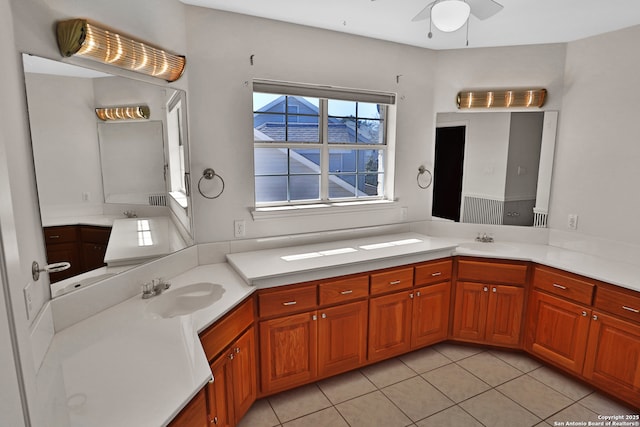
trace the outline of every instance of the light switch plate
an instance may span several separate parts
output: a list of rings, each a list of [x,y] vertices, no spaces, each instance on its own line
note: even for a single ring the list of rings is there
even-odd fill
[[[33,287],[33,283],[31,282],[24,287],[24,291],[25,305],[27,313],[27,319],[31,319],[33,314],[33,297],[32,293]]]
[[[576,214],[569,214],[568,217],[568,221],[567,225],[569,229],[573,230],[577,230],[578,215]]]

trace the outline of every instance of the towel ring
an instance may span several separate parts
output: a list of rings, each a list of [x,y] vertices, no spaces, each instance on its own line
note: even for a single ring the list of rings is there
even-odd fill
[[[430,187],[433,181],[433,177],[432,173],[424,166],[422,165],[418,168],[417,183],[420,189],[426,189]],[[428,175],[428,181],[425,183],[427,184],[421,183],[421,178],[426,172]]]
[[[204,197],[208,199],[215,199],[219,197],[223,192],[225,187],[225,183],[223,179],[220,175],[216,174],[212,168],[206,168],[203,172],[202,176],[199,180],[197,185],[199,193]],[[201,188],[201,184],[203,179],[211,180],[216,177],[219,179],[222,185],[222,187],[217,194],[213,196],[209,196],[204,193]]]

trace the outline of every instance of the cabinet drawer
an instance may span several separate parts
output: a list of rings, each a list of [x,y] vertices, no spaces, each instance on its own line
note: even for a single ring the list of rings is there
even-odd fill
[[[413,267],[406,268],[399,268],[384,272],[371,274],[371,294],[378,294],[384,292],[412,288],[413,284]]]
[[[432,262],[425,264],[419,265],[415,267],[415,284],[416,286],[450,280],[452,272],[452,262],[450,259],[444,261]]]
[[[200,334],[200,339],[206,355],[209,361],[210,361],[230,344],[248,327],[254,323],[254,297],[248,299],[221,320],[215,323]]]
[[[458,261],[458,278],[461,279],[486,282],[501,283],[518,284],[525,285],[527,276],[527,265],[523,264],[512,264],[488,262],[465,260]]]
[[[337,303],[356,299],[368,296],[369,290],[369,279],[368,275],[329,282],[321,283],[319,286],[319,301],[321,305]]]
[[[598,287],[596,294],[594,306],[600,309],[619,316],[621,317],[640,322],[640,294],[636,295],[620,292],[606,288]]]
[[[71,243],[77,241],[77,226],[56,226],[54,227],[44,227],[45,244],[66,243]]]
[[[581,279],[575,276],[560,273],[554,270],[541,267],[536,267],[534,271],[534,277],[533,282],[535,287],[556,295],[584,304],[591,305],[595,284]]]
[[[316,308],[317,304],[317,285],[306,285],[300,287],[290,288],[271,292],[269,291],[263,292],[258,295],[259,307],[259,315],[262,317],[277,315],[282,315],[303,310]]]
[[[103,244],[107,244],[110,236],[111,228],[109,227],[95,227],[83,226],[79,228],[82,242],[87,242]]]

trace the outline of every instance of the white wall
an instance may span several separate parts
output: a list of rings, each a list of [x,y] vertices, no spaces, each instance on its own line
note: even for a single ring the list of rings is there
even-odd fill
[[[637,222],[637,215],[640,210],[639,184],[640,180],[640,144],[638,140],[638,122],[640,115],[640,105],[638,101],[638,88],[640,84],[640,57],[637,53],[637,43],[640,38],[640,25],[628,29],[570,43],[567,48],[565,83],[565,92],[559,116],[558,139],[552,184],[549,223],[551,228],[566,230],[567,214],[574,213],[579,215],[578,232],[593,236],[635,244],[640,241],[640,227]]]
[[[434,53],[426,50],[370,39],[229,13],[190,7],[187,12],[190,77],[189,106],[192,175],[197,180],[205,167],[211,167],[224,178],[226,185],[225,193],[217,200],[207,200],[196,193],[194,199],[195,228],[198,243],[233,239],[233,220],[246,219],[247,238],[401,222],[400,209],[370,211],[336,215],[324,214],[299,218],[252,220],[249,210],[254,204],[252,107],[252,79],[259,78],[367,89],[398,93],[396,165],[401,166],[396,171],[395,194],[401,205],[407,206],[409,220],[427,219],[430,208],[430,192],[420,190],[415,182],[420,164],[432,165],[432,144],[434,115],[432,110]],[[254,67],[250,63],[250,55],[254,55]]]

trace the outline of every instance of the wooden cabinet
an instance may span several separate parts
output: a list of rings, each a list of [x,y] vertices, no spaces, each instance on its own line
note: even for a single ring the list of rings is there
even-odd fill
[[[456,284],[452,335],[456,340],[518,348],[521,341],[522,320],[525,301],[525,291],[523,286],[526,282],[527,272],[527,265],[519,263],[508,263],[461,260],[458,264],[458,278],[471,280],[459,280]]]
[[[591,315],[591,308],[538,291],[534,290],[532,294],[528,319],[529,329],[524,347],[533,354],[575,373],[581,373],[583,367]]]
[[[104,257],[112,227],[84,226],[71,225],[71,226],[44,227],[44,236],[48,263],[68,262],[72,265],[69,269],[55,273],[50,273],[50,279],[52,283],[104,266]]]
[[[211,364],[212,380],[206,388],[207,394],[207,409],[209,424],[221,427],[233,427],[235,419],[233,408],[232,397],[229,392],[232,381],[231,360],[228,354],[222,354]]]
[[[368,361],[374,361],[384,359],[410,351],[411,345],[412,305],[413,291],[403,291],[387,295],[371,298],[369,302],[369,329],[368,352]]]
[[[446,281],[438,284],[416,288],[414,294],[412,311],[411,344],[411,349],[427,346],[445,340],[448,334],[451,285],[450,281]]]
[[[367,322],[368,316],[367,301],[359,301],[319,310],[318,331],[318,376],[323,377],[333,375],[357,368],[365,363],[366,359],[367,339]]]
[[[261,388],[262,394],[269,394],[276,391],[288,389],[315,379],[317,375],[317,315],[315,311],[291,315],[284,317],[261,321],[259,326],[260,346]]]
[[[205,389],[201,389],[198,393],[181,411],[168,425],[168,427],[205,427],[209,426],[209,422],[207,418],[207,402],[205,394]]]

